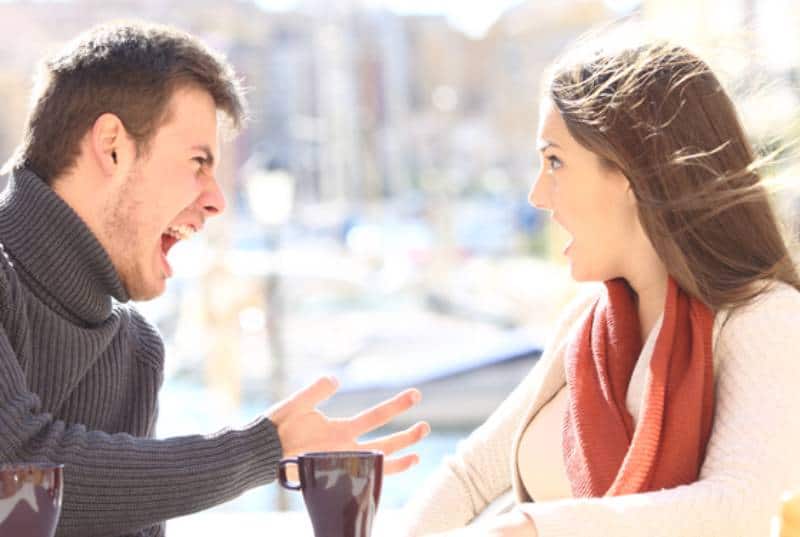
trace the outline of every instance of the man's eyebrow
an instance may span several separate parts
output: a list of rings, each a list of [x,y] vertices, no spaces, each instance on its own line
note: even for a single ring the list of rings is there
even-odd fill
[[[545,140],[541,140],[537,145],[537,150],[541,152],[542,152],[551,147],[559,149],[562,148],[556,143],[551,141]]]
[[[191,148],[193,150],[201,151],[205,153],[206,163],[209,167],[213,165],[215,161],[214,155],[212,151],[208,145],[198,145]]]

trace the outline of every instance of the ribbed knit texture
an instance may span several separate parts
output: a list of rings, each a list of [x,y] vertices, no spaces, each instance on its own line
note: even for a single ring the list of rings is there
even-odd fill
[[[748,537],[769,535],[771,517],[779,511],[781,494],[800,485],[800,464],[796,463],[800,439],[800,402],[797,367],[800,344],[800,293],[785,284],[776,283],[751,304],[732,311],[719,312],[715,318],[713,343],[716,400],[714,420],[705,458],[698,480],[692,484],[651,492],[603,498],[571,498],[567,489],[563,499],[534,503],[523,486],[516,462],[526,455],[517,450],[520,436],[537,414],[565,385],[564,346],[596,300],[596,296],[582,297],[564,315],[539,362],[496,412],[466,440],[433,477],[420,488],[406,510],[408,525],[405,535],[419,535],[464,526],[505,492],[512,488],[519,508],[534,520],[540,537]]]
[[[12,177],[0,200],[0,370],[0,463],[19,461],[51,461],[65,464],[63,507],[57,537],[121,536],[158,537],[164,534],[163,521],[228,501],[246,490],[273,481],[282,449],[274,425],[263,416],[242,430],[225,430],[213,435],[153,439],[158,392],[163,376],[163,343],[157,331],[133,307],[106,252],[77,214],[36,175],[24,170]]]
[[[712,330],[714,315],[707,306],[683,292],[671,276],[668,281],[663,317],[650,364],[639,420],[636,424],[626,406],[628,388],[642,348],[639,318],[633,292],[623,279],[605,282],[606,289],[571,341],[565,356],[566,381],[569,398],[563,433],[563,453],[573,495],[577,497],[614,496],[674,487],[696,481],[703,459],[711,427],[713,408]]]

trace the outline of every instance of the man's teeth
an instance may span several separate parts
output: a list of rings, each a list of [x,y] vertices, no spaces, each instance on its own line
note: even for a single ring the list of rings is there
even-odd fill
[[[172,226],[167,229],[167,234],[179,240],[183,240],[187,239],[193,235],[195,231],[193,227],[189,225],[181,225],[179,226]]]

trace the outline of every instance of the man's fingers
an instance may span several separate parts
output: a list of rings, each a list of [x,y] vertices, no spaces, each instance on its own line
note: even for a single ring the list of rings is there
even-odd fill
[[[349,420],[355,432],[356,437],[360,436],[381,426],[391,421],[394,417],[410,408],[421,400],[421,393],[415,389],[408,389],[389,399],[362,412]]]
[[[408,429],[372,440],[361,445],[359,449],[365,449],[382,451],[384,454],[389,455],[395,452],[406,448],[416,443],[429,434],[430,430],[430,426],[425,422],[419,422]]]
[[[415,454],[411,454],[392,459],[384,459],[384,474],[393,474],[405,471],[419,462],[419,457]]]
[[[282,417],[298,410],[309,410],[314,408],[322,402],[328,399],[335,393],[339,386],[337,379],[331,376],[325,376],[319,378],[312,383],[289,396],[282,405],[281,403],[272,418],[276,421],[280,421]]]
[[[302,408],[314,408],[324,401],[330,398],[337,390],[339,386],[338,380],[334,377],[330,376],[324,376],[319,378],[304,388],[296,392],[291,396],[292,404]]]

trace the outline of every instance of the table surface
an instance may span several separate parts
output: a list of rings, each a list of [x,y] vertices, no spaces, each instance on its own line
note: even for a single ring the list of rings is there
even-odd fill
[[[167,536],[172,537],[200,537],[226,535],[233,537],[262,537],[278,535],[288,535],[300,537],[314,537],[310,521],[305,511],[242,513],[230,513],[209,511],[167,521]],[[401,509],[378,511],[372,533],[372,537],[389,537],[396,536],[401,525],[400,520]]]

